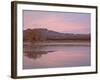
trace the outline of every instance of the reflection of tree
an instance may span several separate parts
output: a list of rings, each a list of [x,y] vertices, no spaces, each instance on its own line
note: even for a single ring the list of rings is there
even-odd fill
[[[44,55],[48,53],[48,52],[52,52],[50,51],[26,51],[24,52],[25,56],[29,57],[27,58],[37,59],[41,57],[43,56],[41,55]]]

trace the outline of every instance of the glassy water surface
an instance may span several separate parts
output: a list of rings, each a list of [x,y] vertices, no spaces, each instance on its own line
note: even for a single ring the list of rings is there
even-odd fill
[[[23,69],[29,69],[44,68],[48,68],[63,67],[73,67],[86,66],[90,66],[90,54],[91,56],[90,51],[90,46],[76,46],[78,45],[74,46],[76,45],[72,46],[64,46],[66,45],[59,46],[53,45],[55,46],[24,46],[24,51],[23,55],[24,53],[23,62]]]

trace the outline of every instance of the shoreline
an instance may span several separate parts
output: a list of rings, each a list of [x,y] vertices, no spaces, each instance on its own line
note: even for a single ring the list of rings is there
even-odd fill
[[[39,46],[90,46],[90,42],[38,42],[34,43],[30,42],[23,42],[23,45],[26,46],[30,45]]]

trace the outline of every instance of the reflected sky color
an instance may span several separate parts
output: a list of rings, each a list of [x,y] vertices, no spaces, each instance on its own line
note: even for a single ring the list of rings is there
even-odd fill
[[[35,54],[33,55],[41,54],[42,56],[36,59],[35,60],[33,56],[33,59],[31,55],[31,59],[29,56],[25,56],[26,53],[24,53],[24,56],[23,61],[24,59],[23,69],[27,69],[42,68],[48,68],[63,67],[76,67],[85,66],[89,66],[91,65],[91,61],[90,56],[91,55],[90,52],[90,47],[88,46],[47,46],[43,47],[42,49],[39,49],[43,51],[48,53],[44,54],[39,52],[40,53],[31,53],[32,55]],[[54,51],[52,52],[47,52],[47,50],[50,51]]]
[[[68,33],[82,33],[86,34],[90,33],[91,19],[91,14],[87,13],[79,13],[63,12],[59,12],[43,11],[25,11],[27,10],[23,11],[23,20],[24,30],[30,28],[32,29],[37,28],[47,28],[47,29],[59,32]]]

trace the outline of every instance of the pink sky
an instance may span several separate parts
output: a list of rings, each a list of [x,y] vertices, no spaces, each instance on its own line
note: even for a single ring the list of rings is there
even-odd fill
[[[27,10],[23,11],[24,16],[23,14],[23,16],[24,20],[23,18],[24,22],[23,20],[24,28],[24,30],[30,28],[32,29],[37,28],[47,28],[47,29],[59,32],[68,33],[83,33],[85,34],[90,33],[91,15],[88,13],[79,13],[63,12],[58,12],[42,11],[25,11]]]

